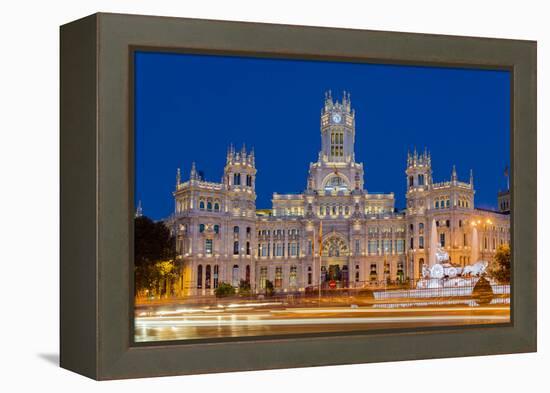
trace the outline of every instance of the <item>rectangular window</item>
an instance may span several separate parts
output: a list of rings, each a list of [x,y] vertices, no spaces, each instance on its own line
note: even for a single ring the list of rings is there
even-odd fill
[[[360,242],[359,240],[355,240],[355,252],[356,254],[360,254]]]
[[[396,249],[398,254],[403,254],[404,252],[404,243],[405,243],[404,239],[397,239],[396,242]]]
[[[391,254],[392,252],[392,243],[390,239],[387,239],[383,240],[383,250],[385,254]]]
[[[313,251],[313,245],[312,240],[308,240],[308,256],[311,256]]]
[[[263,257],[267,257],[268,255],[268,244],[266,243],[262,243],[261,246],[261,256]]]
[[[279,257],[283,256],[283,243],[276,243],[275,248],[275,256]]]
[[[371,255],[376,255],[378,252],[378,241],[376,240],[369,240],[368,243],[368,254]]]
[[[289,251],[289,256],[296,257],[297,255],[297,244],[296,242],[293,242],[289,243],[289,245],[290,250]]]
[[[238,241],[234,241],[233,254],[234,255],[238,255],[239,253],[239,243]]]
[[[445,233],[440,233],[440,243],[441,247],[445,247]]]
[[[275,275],[274,286],[279,289],[282,287],[282,267],[276,267],[275,271]]]
[[[206,239],[205,242],[205,253],[208,255],[212,255],[213,249],[213,240],[211,239]]]
[[[267,274],[267,267],[261,267],[260,270],[260,287],[261,289],[265,289],[266,288]]]
[[[421,236],[419,238],[419,249],[424,249],[424,238],[425,237]]]

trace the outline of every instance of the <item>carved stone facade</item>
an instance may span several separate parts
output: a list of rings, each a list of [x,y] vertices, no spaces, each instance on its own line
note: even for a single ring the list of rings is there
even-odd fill
[[[468,182],[459,182],[454,167],[449,182],[433,183],[430,153],[426,152],[408,154],[406,167],[407,205],[403,211],[396,210],[394,193],[380,194],[365,190],[363,164],[355,161],[355,115],[349,95],[345,91],[341,102],[334,101],[329,91],[326,95],[320,119],[321,147],[317,161],[310,164],[305,191],[299,194],[273,194],[272,210],[256,210],[255,178],[256,174],[254,151],[228,149],[223,177],[220,183],[207,182],[199,176],[193,164],[189,180],[182,183],[178,169],[175,193],[175,214],[167,222],[177,235],[177,246],[182,272],[176,291],[183,295],[210,295],[223,282],[238,286],[241,280],[248,281],[253,292],[260,293],[265,290],[267,280],[273,283],[275,292],[290,293],[330,282],[339,287],[360,287],[393,280],[417,279],[422,276],[422,264],[433,265],[431,254],[440,244],[448,253],[452,263],[464,266],[480,259],[491,261],[498,245],[510,242],[509,213],[481,210],[474,207],[474,186],[472,173]],[[323,251],[319,257],[320,243]]]

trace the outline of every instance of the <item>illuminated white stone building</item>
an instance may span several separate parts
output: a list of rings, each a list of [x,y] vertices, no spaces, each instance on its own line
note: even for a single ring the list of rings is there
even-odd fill
[[[403,211],[396,210],[394,194],[369,193],[365,187],[363,165],[355,161],[355,113],[351,106],[350,95],[345,93],[341,102],[336,101],[327,93],[320,118],[321,148],[316,162],[310,164],[305,190],[298,194],[273,194],[272,210],[256,210],[255,178],[256,174],[254,151],[229,149],[221,183],[208,182],[201,178],[193,164],[189,180],[182,183],[178,169],[175,193],[175,213],[169,224],[177,234],[177,248],[183,272],[176,291],[184,295],[209,295],[223,281],[237,287],[241,280],[249,281],[253,292],[260,293],[265,289],[267,279],[272,282],[276,292],[298,292],[318,285],[320,280],[326,285],[330,282],[339,287],[360,287],[384,282],[419,278],[423,264],[432,265],[431,253],[439,243],[449,254],[452,263],[463,265],[473,263],[480,259],[491,260],[498,245],[509,242],[509,213],[475,209],[473,176],[466,182],[459,181],[453,167],[449,182],[433,183],[430,153],[426,152],[409,154],[406,161],[407,205]],[[322,221],[322,240],[318,239]],[[319,257],[320,241],[323,246]]]

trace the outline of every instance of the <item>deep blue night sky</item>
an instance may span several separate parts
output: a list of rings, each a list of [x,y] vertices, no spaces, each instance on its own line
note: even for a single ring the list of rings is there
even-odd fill
[[[407,149],[431,150],[434,181],[449,180],[452,167],[456,163],[459,179],[468,181],[470,167],[474,170],[476,207],[495,208],[497,191],[506,187],[504,168],[510,162],[510,73],[499,71],[254,58],[138,52],[135,58],[135,81],[136,201],[141,200],[145,215],[158,220],[172,214],[176,167],[182,168],[182,181],[188,180],[192,160],[208,181],[221,181],[228,145],[255,147],[257,175],[256,183],[257,208],[270,208],[272,193],[296,193],[305,190],[309,162],[316,161],[320,145],[319,118],[325,91],[332,90],[334,98],[341,99],[343,89],[351,93],[352,106],[356,111],[356,161],[363,162],[365,170],[365,188],[371,192],[396,192],[396,207],[403,208],[405,204],[405,170]]]

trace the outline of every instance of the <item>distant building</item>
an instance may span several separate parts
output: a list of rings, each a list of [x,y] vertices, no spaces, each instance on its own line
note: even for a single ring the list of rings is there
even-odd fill
[[[298,194],[273,194],[271,210],[256,210],[255,198],[256,169],[254,151],[228,149],[222,182],[208,182],[201,178],[193,164],[188,182],[181,182],[179,169],[174,193],[175,213],[168,223],[177,235],[177,248],[182,267],[182,274],[176,291],[183,295],[209,295],[223,281],[238,287],[240,280],[248,281],[256,293],[263,292],[269,279],[277,292],[298,292],[310,287],[330,282],[341,287],[372,285],[380,282],[420,278],[423,264],[432,265],[431,252],[440,244],[448,253],[453,264],[466,265],[481,259],[491,261],[498,246],[510,241],[508,207],[497,212],[474,208],[474,183],[472,173],[468,182],[459,181],[454,166],[449,181],[433,183],[431,157],[428,151],[410,153],[406,160],[407,205],[403,211],[396,211],[394,193],[369,193],[365,187],[363,164],[355,161],[355,112],[352,108],[349,94],[344,93],[342,102],[335,101],[328,92],[320,118],[321,148],[316,162],[310,164],[305,190]],[[323,253],[319,259],[319,244]]]

